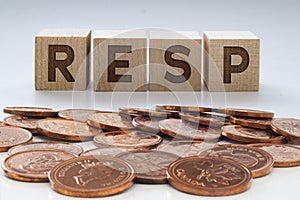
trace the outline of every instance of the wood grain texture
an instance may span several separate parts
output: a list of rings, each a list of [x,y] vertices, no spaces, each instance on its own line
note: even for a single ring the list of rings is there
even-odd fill
[[[198,33],[194,32],[182,32],[160,31],[150,31],[149,70],[149,85],[150,91],[201,91],[201,72],[202,40]],[[166,51],[171,51],[172,53],[171,58],[168,62]],[[172,62],[172,58],[176,60],[178,67],[174,67],[174,60]],[[186,70],[190,68],[190,74],[185,74]],[[187,68],[183,68],[185,64]],[[170,76],[168,78],[168,72]]]
[[[136,30],[138,31],[95,31],[93,42],[94,48],[93,52],[94,60],[94,91],[146,91],[147,79],[147,43],[146,32]],[[111,70],[112,65],[115,61],[114,70]],[[124,65],[124,67],[120,67],[120,65]]]
[[[60,29],[46,29],[48,30],[43,30],[35,36],[35,90],[85,90],[89,82],[90,65],[90,61],[88,56],[90,52],[91,35],[91,31],[86,29],[74,29],[70,30]],[[50,52],[50,46],[54,46],[67,46],[73,50],[74,56],[72,60],[70,65],[66,67],[66,68],[70,74],[74,81],[69,81],[59,68],[56,68],[52,71],[54,79],[49,79],[49,67],[51,62],[49,58]],[[53,58],[59,62],[68,58],[67,54],[63,52],[55,52]]]
[[[211,32],[204,32],[203,38],[204,40],[204,57],[203,55],[204,63],[204,80],[209,91],[218,92],[250,91],[259,91],[260,63],[260,39],[252,33],[247,31],[213,31]],[[248,52],[249,58],[249,63],[247,68],[241,72],[237,73],[232,72],[230,77],[227,76],[227,81],[231,80],[231,83],[226,82],[224,79],[225,74],[224,69],[224,57],[225,47],[240,47],[244,49]],[[238,55],[231,55],[231,64],[237,66],[243,62],[243,59]],[[238,70],[233,68],[232,66],[232,70]]]

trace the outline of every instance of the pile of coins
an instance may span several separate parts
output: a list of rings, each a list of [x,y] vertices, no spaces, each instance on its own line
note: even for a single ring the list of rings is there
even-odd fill
[[[130,188],[134,183],[153,184],[169,184],[176,189],[186,193],[207,196],[223,196],[237,194],[248,190],[253,179],[271,174],[273,167],[292,167],[300,165],[300,150],[297,146],[300,142],[300,120],[289,118],[274,118],[274,113],[263,111],[232,108],[216,108],[166,105],[157,105],[155,110],[135,108],[119,108],[118,112],[83,109],[77,109],[57,110],[49,108],[31,107],[4,107],[3,112],[11,115],[5,118],[0,126],[0,152],[8,151],[8,156],[3,160],[2,169],[6,176],[15,180],[31,182],[50,182],[52,189],[57,192],[65,195],[79,197],[102,197],[120,193]],[[32,142],[32,137],[46,136],[51,141]],[[93,141],[85,152],[80,142],[84,141]]]

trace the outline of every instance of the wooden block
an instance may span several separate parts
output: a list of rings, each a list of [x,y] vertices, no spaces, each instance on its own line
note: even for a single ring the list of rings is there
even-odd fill
[[[89,82],[89,77],[90,69],[88,55],[90,52],[91,31],[84,29],[67,30],[57,29],[50,29],[46,30],[43,30],[35,36],[35,86],[36,90],[85,90]]]
[[[209,91],[223,92],[240,91],[259,91],[259,78],[260,56],[260,39],[252,33],[247,31],[214,31],[212,32],[204,32],[204,80]]]
[[[94,59],[94,91],[146,91],[147,87],[147,40],[145,31],[135,30],[137,31],[95,31],[93,43],[94,47],[93,53]]]
[[[201,66],[202,44],[202,40],[197,32],[182,32],[160,31],[150,31],[149,70],[149,79],[150,91],[201,91]]]

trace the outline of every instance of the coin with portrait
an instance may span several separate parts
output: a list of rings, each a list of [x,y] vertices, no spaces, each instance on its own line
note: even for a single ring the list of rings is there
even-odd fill
[[[132,130],[133,131],[115,131],[102,133],[95,136],[93,140],[95,145],[99,147],[109,147],[107,146],[115,147],[133,149],[150,149],[155,147],[162,142],[162,138],[158,135],[156,135],[152,133],[140,131],[136,131]]]
[[[47,149],[45,150],[32,150],[20,152],[6,157],[2,164],[2,168],[6,176],[16,180],[30,182],[48,182],[48,174],[51,169],[56,165],[66,160],[77,157],[72,153],[64,151],[51,149]]]
[[[174,162],[169,166],[167,171],[169,183],[176,189],[187,193],[204,196],[225,196],[237,194],[246,191],[250,187],[252,180],[252,176],[251,171],[244,166],[234,161],[227,159],[216,157],[203,157],[195,156],[193,157],[181,158]]]
[[[52,189],[57,192],[65,195],[77,197],[100,197],[109,196],[115,194],[120,193],[126,190],[132,186],[134,182],[134,172],[132,167],[126,162],[120,159],[109,156],[82,156],[77,158],[71,159],[60,164],[54,167],[51,171],[49,175],[49,179],[51,184]]]

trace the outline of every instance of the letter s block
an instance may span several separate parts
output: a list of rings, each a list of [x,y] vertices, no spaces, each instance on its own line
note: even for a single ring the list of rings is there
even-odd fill
[[[91,31],[83,29],[70,30],[58,29],[46,29],[48,30],[43,30],[36,35],[35,40],[35,86],[36,90],[85,90],[89,82],[90,64],[89,58],[91,38]]]
[[[152,31],[150,34],[150,59],[149,57],[150,62],[149,69],[150,91],[201,91],[201,67],[202,41],[197,32],[182,32],[160,31]]]
[[[141,30],[127,31],[116,31],[96,31],[93,33],[94,37],[93,42],[94,47],[93,51],[94,63],[94,91],[146,91],[147,81],[147,43],[146,32]]]
[[[213,31],[211,32],[204,32],[204,72],[204,80],[209,91],[216,92],[248,91],[259,91],[259,78],[260,56],[260,39],[252,33],[247,31]]]

